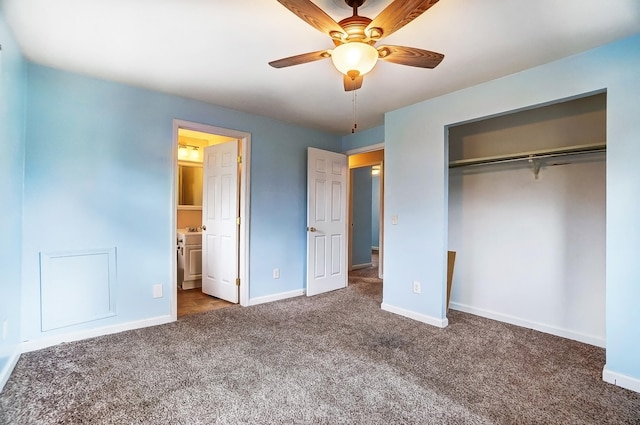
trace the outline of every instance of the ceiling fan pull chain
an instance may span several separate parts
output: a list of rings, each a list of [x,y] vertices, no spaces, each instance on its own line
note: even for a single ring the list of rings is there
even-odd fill
[[[352,134],[353,132],[354,134],[357,129],[357,90],[353,90],[352,93],[353,93],[352,106],[353,121]]]

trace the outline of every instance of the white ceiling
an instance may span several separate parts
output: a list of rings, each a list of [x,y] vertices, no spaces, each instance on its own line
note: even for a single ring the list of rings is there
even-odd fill
[[[200,100],[218,105],[338,134],[349,134],[352,126],[353,94],[344,92],[341,77],[329,59],[282,69],[271,68],[267,63],[276,59],[332,47],[329,37],[314,29],[274,0],[0,0],[7,20],[27,58],[36,63]],[[444,62],[432,70],[379,62],[371,73],[365,76],[363,87],[357,91],[357,122],[360,130],[382,125],[385,112],[577,53],[640,32],[640,0],[441,0],[428,11],[378,44],[395,44],[431,50],[445,54]],[[313,0],[337,21],[351,15],[351,9],[341,0]],[[375,17],[392,0],[368,0],[360,10],[360,15]]]

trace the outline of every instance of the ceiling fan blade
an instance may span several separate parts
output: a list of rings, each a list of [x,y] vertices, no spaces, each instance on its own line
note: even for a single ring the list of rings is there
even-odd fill
[[[352,91],[361,88],[363,81],[363,76],[359,76],[354,79],[353,79],[348,76],[344,75],[343,82],[344,80],[344,87],[345,91]]]
[[[290,66],[302,64],[319,60],[324,59],[330,57],[330,53],[326,49],[321,51],[311,52],[281,59],[269,62],[269,65],[275,68],[282,68]]]
[[[424,68],[434,68],[441,63],[444,58],[444,55],[436,52],[410,47],[385,45],[385,46],[378,47],[379,59],[398,64]]]
[[[277,0],[293,13],[309,24],[323,33],[327,34],[333,38],[339,38],[338,33],[346,38],[346,34],[340,25],[315,4],[308,0]]]
[[[404,26],[419,16],[439,1],[437,0],[395,0],[380,13],[365,29],[365,34],[371,34],[380,33],[379,39],[388,36]],[[377,31],[370,31],[377,28]]]

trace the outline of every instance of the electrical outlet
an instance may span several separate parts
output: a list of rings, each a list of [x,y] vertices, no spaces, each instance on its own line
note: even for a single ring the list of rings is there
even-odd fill
[[[2,340],[5,340],[8,336],[9,327],[9,323],[8,320],[4,320],[2,324]]]
[[[413,293],[416,294],[420,294],[421,290],[421,285],[419,281],[413,281]]]
[[[153,286],[153,298],[159,298],[163,297],[163,285],[161,284],[156,284],[154,285]]]
[[[279,279],[280,277],[280,269],[278,268],[274,268],[273,271],[273,278],[275,279]]]

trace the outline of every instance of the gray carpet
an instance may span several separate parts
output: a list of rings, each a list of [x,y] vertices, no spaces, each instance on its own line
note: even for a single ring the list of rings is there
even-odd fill
[[[347,289],[309,298],[303,297],[247,308],[236,307],[188,316],[175,323],[61,345],[23,355],[0,397],[0,424],[640,424],[640,395],[602,382],[603,349],[458,312],[449,313],[450,327],[440,329],[381,311],[381,283],[354,280]]]

